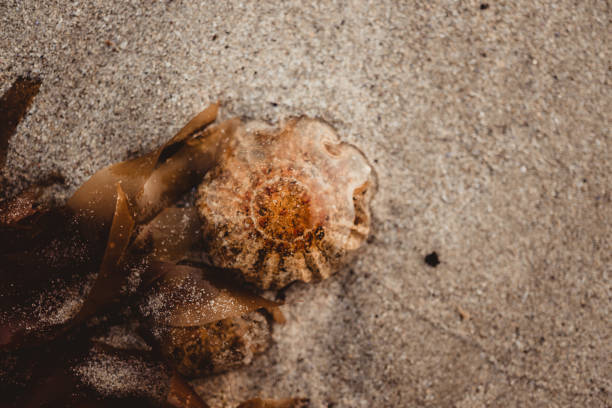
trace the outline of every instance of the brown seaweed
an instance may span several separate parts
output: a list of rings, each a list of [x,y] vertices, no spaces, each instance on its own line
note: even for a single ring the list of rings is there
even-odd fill
[[[216,164],[222,153],[226,150],[234,129],[237,125],[238,120],[229,120],[200,132],[193,134],[191,138],[185,140],[182,147],[176,153],[159,165],[153,170],[137,195],[135,207],[138,221],[143,222],[150,219],[161,210],[169,205],[199,182],[205,173]]]
[[[0,223],[4,228],[18,224],[21,221],[39,212],[36,205],[41,194],[41,191],[37,189],[29,189],[14,198],[0,203]]]
[[[116,195],[115,186],[119,183],[134,207],[134,213],[138,221],[154,215],[153,211],[146,206],[161,198],[165,202],[171,201],[184,192],[185,183],[179,183],[196,163],[211,162],[212,158],[208,155],[212,149],[207,150],[205,147],[218,144],[218,138],[212,137],[206,140],[202,140],[194,146],[185,142],[195,135],[197,131],[215,120],[219,105],[213,104],[194,118],[171,139],[158,149],[141,157],[111,165],[97,172],[78,189],[68,201],[67,205],[77,214],[87,220],[87,225],[102,228],[108,227],[112,219]],[[174,181],[182,187],[179,192],[168,185]],[[189,156],[199,152],[203,152],[200,158]]]
[[[255,398],[244,402],[240,404],[237,408],[305,408],[309,406],[309,400],[302,398],[294,398],[275,400],[269,399]]]
[[[238,118],[208,127],[216,118],[218,106],[214,104],[193,119],[171,139],[155,151],[138,158],[111,165],[97,172],[77,190],[64,207],[48,208],[38,202],[40,189],[33,188],[0,205],[0,310],[0,350],[11,351],[0,355],[0,362],[13,361],[14,368],[0,372],[0,380],[9,373],[21,382],[0,389],[13,394],[0,397],[0,406],[16,407],[59,406],[73,407],[132,406],[207,408],[206,404],[178,373],[173,363],[162,353],[154,332],[167,329],[200,327],[225,319],[239,317],[260,309],[266,309],[276,322],[285,321],[278,303],[254,294],[230,280],[237,272],[204,265],[181,265],[202,242],[202,223],[195,207],[176,207],[178,200],[198,183],[206,172],[234,148],[231,142],[241,123]],[[92,335],[121,307],[121,317],[142,321],[142,336],[149,345],[149,351],[116,348],[94,341]],[[156,395],[136,389],[123,393],[105,389],[102,375],[113,376],[118,368],[131,368],[144,367]],[[285,408],[306,406],[307,399],[273,400],[255,399],[244,402],[240,407]],[[52,319],[40,317],[48,304],[62,312]],[[114,384],[122,387],[121,378],[116,376]],[[128,311],[138,305],[137,316]]]
[[[241,288],[231,286],[215,278],[211,270],[207,271],[203,269],[184,265],[164,264],[165,273],[156,283],[149,294],[145,298],[140,308],[144,316],[152,320],[158,325],[176,327],[200,326],[213,322],[231,317],[243,315],[258,309],[277,307],[279,304],[256,295]]]
[[[88,290],[88,283],[97,271],[104,248],[100,243],[84,240],[70,213],[61,208],[36,213],[10,225],[0,225],[0,240],[2,244],[0,254],[0,294],[0,349],[10,349],[47,340],[56,336],[67,322],[74,317],[83,301],[83,297]]]
[[[35,187],[4,203],[0,209],[0,268],[3,279],[0,283],[0,348],[14,348],[51,338],[82,321],[118,296],[128,274],[120,260],[127,251],[138,208],[134,208],[134,200],[123,190],[127,187],[131,192],[144,188],[147,177],[157,172],[166,173],[169,163],[183,162],[183,168],[203,164],[197,160],[192,160],[187,153],[201,152],[208,157],[217,149],[217,144],[209,149],[209,140],[199,139],[197,143],[183,143],[216,117],[217,105],[212,105],[191,121],[168,142],[152,153],[140,158],[112,166],[97,173],[70,199],[66,208],[49,209],[39,208],[37,201],[41,189]],[[36,316],[49,307],[50,303],[63,311],[49,322]],[[75,298],[75,287],[85,288],[97,270],[98,275],[92,290]],[[63,293],[50,292],[49,282],[60,282]],[[183,155],[182,160],[174,160],[174,153]],[[182,169],[169,166],[177,173]],[[183,178],[178,173],[174,178]],[[106,247],[100,244],[106,242]]]
[[[128,205],[128,200],[120,184],[117,184],[116,202],[114,215],[109,234],[108,241],[96,281],[92,289],[78,314],[74,320],[74,324],[80,323],[110,301],[118,297],[119,292],[127,277],[121,262],[128,246],[135,223]]]
[[[42,82],[40,79],[19,77],[11,86],[0,99],[0,169],[5,165],[9,140],[15,132],[18,125],[27,112],[34,98],[38,93]]]
[[[174,207],[170,207],[163,210],[152,220],[141,229],[134,242],[133,247],[142,252],[148,252],[152,258],[159,261],[172,262],[177,262],[185,258],[190,249],[201,242],[201,223],[198,216],[197,211],[194,207],[186,207],[182,208]]]
[[[185,408],[208,408],[208,404],[205,403],[187,382],[179,375],[175,373],[171,379],[169,396],[168,397],[168,402],[176,407]]]
[[[49,407],[147,407],[208,408],[205,402],[199,397],[188,383],[171,367],[162,362],[154,353],[135,349],[123,350],[101,343],[87,341],[75,348],[61,348],[58,353],[51,355],[37,353],[36,358],[43,361],[30,360],[36,367],[35,376],[15,403],[7,406],[28,408]],[[2,402],[0,397],[0,406],[4,406]]]

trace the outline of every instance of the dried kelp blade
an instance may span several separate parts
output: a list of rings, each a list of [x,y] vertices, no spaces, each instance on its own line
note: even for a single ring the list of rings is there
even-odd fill
[[[215,120],[219,105],[213,104],[194,118],[170,140],[158,149],[144,156],[112,165],[100,170],[81,186],[68,201],[68,206],[78,214],[91,221],[94,226],[104,228],[111,222],[114,209],[115,197],[115,186],[120,183],[124,191],[130,199],[134,199],[141,194],[145,184],[156,168],[165,163],[173,156],[172,152],[177,152],[185,141],[195,132]],[[140,209],[136,208],[136,214]]]
[[[68,370],[78,383],[81,390],[79,394],[93,399],[112,400],[131,398],[147,401],[155,406],[164,405],[169,395],[173,371],[163,363],[159,361],[149,352],[138,350],[125,350],[94,342],[85,355],[76,361]]]
[[[116,205],[105,252],[100,267],[98,276],[92,289],[83,306],[74,320],[74,324],[81,322],[94,313],[101,307],[118,296],[121,288],[125,284],[127,277],[121,262],[130,241],[135,222],[129,207],[128,199],[120,184],[116,184]]]
[[[154,354],[146,351],[118,349],[101,343],[87,341],[75,350],[67,348],[60,350],[59,355],[42,358],[46,361],[37,367],[32,383],[18,395],[14,395],[12,407],[36,408],[41,407],[73,407],[77,408],[94,407],[146,407],[207,408],[207,406],[184,379],[175,373],[174,370],[155,358]]]
[[[220,284],[209,279],[204,270],[199,268],[183,265],[171,265],[165,264],[166,273],[155,284],[152,291],[146,298],[141,307],[141,311],[145,316],[150,318],[157,324],[166,326],[179,327],[200,326],[230,317],[240,316],[261,308],[272,308],[278,306],[278,303],[268,300],[242,289]]]
[[[13,136],[18,125],[27,112],[34,97],[38,94],[42,81],[39,79],[34,79],[19,77],[0,99],[0,169],[5,165],[9,139]]]
[[[151,258],[159,261],[174,262],[182,260],[186,255],[201,239],[201,223],[197,211],[194,207],[179,208],[177,207],[170,207],[161,211],[157,216],[141,229],[136,238],[133,244],[133,248],[145,253],[149,253]]]
[[[39,206],[38,199],[41,192],[39,189],[28,189],[17,196],[13,198],[0,203],[0,254],[20,253],[25,250],[31,250],[41,244],[40,237],[50,237],[51,231],[58,230],[51,227],[57,226],[57,217],[45,217],[45,215],[49,215],[49,211]]]
[[[300,398],[293,398],[276,400],[256,398],[244,402],[240,404],[237,408],[306,408],[310,406],[308,399]]]
[[[209,408],[208,404],[205,403],[187,382],[186,380],[179,375],[175,373],[170,382],[170,391],[168,397],[168,402],[173,406],[179,408]]]
[[[116,198],[116,185],[121,184],[123,190],[132,198],[141,188],[152,170],[154,163],[153,157],[149,155],[132,160],[112,165],[97,172],[87,181],[82,185],[68,201],[67,206],[83,219],[85,228],[90,229],[97,235],[99,231],[107,230],[112,220]]]
[[[81,397],[73,396],[70,401],[65,404],[62,408],[110,408],[108,407],[117,408],[158,408],[161,406],[150,402],[137,397],[117,398],[110,398],[101,400],[89,398],[83,396]]]
[[[68,370],[69,365],[76,359],[82,358],[83,354],[87,349],[87,342],[74,342],[69,344],[63,341],[51,341],[37,347],[30,347],[0,354],[4,358],[0,365],[0,407],[28,408],[51,407],[63,407],[69,405],[62,402],[74,394],[76,382],[74,376],[71,376]],[[79,339],[84,340],[88,329],[75,334]]]
[[[11,199],[0,203],[0,227],[8,226],[17,224],[22,220],[33,215],[38,211],[36,207],[37,199],[40,197],[41,191],[34,189],[30,189]]]
[[[118,190],[116,207],[112,226],[105,250],[104,241],[107,235],[99,233],[97,239],[87,239],[81,233],[82,229],[72,212],[64,208],[41,211],[33,206],[38,194],[27,192],[17,198],[18,203],[12,206],[0,227],[0,272],[3,278],[0,285],[0,348],[13,348],[53,338],[60,333],[82,321],[119,294],[119,289],[125,280],[119,265],[119,261],[128,244],[134,222],[129,210],[127,197],[117,185]]]
[[[90,289],[101,259],[104,247],[84,240],[78,228],[69,212],[58,209],[29,216],[10,226],[0,226],[0,240],[3,246],[0,255],[0,348],[12,348],[53,338],[61,327],[76,315]]]
[[[41,201],[45,188],[53,184],[63,182],[62,175],[52,174],[34,185],[12,198],[0,202],[0,254],[16,253],[25,250],[31,250],[41,244],[41,239],[48,238],[63,228],[62,222],[71,222],[66,219],[66,215],[71,218],[63,208],[50,208]]]
[[[157,163],[162,163],[175,152],[179,143],[189,138],[203,128],[216,120],[218,113],[219,103],[213,103],[197,115],[189,122],[169,141],[165,144],[159,152],[157,159]]]
[[[192,138],[186,140],[174,154],[163,162],[159,162],[144,184],[141,191],[136,195],[135,205],[138,222],[143,222],[151,218],[164,208],[170,205],[191,188],[200,182],[205,173],[217,163],[221,155],[227,148],[230,138],[238,124],[240,120],[234,119],[208,128],[201,132],[194,134]]]

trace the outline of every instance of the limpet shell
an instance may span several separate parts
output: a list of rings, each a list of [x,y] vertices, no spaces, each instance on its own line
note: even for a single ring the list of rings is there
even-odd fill
[[[363,154],[355,147],[342,142],[332,127],[320,120],[303,117],[288,119],[278,129],[259,121],[252,121],[238,125],[228,147],[219,164],[205,176],[199,188],[198,210],[203,221],[204,238],[208,255],[214,266],[239,270],[245,280],[263,289],[280,288],[296,280],[308,282],[327,278],[345,262],[348,255],[360,246],[368,236],[370,225],[369,202],[374,186],[372,169]]]

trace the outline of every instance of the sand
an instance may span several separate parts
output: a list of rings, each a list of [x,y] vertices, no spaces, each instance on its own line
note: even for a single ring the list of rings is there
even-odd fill
[[[313,407],[512,406],[606,407],[612,405],[612,180],[610,6],[608,1],[397,1],[283,2],[211,2],[185,1],[135,2],[62,2],[34,0],[0,2],[0,94],[20,75],[41,77],[40,92],[9,145],[2,196],[7,197],[51,173],[60,173],[67,181],[53,191],[58,200],[64,199],[95,171],[111,163],[145,152],[162,143],[211,101],[222,101],[221,119],[237,116],[274,121],[293,115],[319,116],[334,125],[344,140],[361,148],[377,170],[379,189],[373,204],[374,232],[354,264],[318,285],[295,285],[288,291],[287,324],[274,328],[274,346],[247,368],[198,382],[198,389],[214,407],[231,407],[244,398],[309,396]],[[435,250],[440,262],[435,268],[423,260]]]

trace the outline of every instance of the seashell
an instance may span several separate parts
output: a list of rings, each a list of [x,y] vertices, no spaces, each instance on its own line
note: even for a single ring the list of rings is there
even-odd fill
[[[206,174],[199,188],[198,208],[202,221],[207,253],[214,266],[239,270],[245,280],[263,289],[283,287],[295,280],[307,282],[324,279],[332,274],[347,260],[347,256],[363,244],[369,234],[370,222],[369,202],[374,188],[373,171],[362,153],[355,147],[341,142],[333,128],[320,120],[302,117],[289,119],[278,129],[257,120],[237,125],[228,147],[217,166]]]
[[[161,351],[166,358],[174,362],[179,373],[188,378],[202,377],[223,372],[246,365],[250,364],[255,355],[262,353],[268,348],[270,340],[270,327],[265,317],[257,312],[252,312],[243,316],[232,317],[202,326],[188,327],[168,327],[158,333]]]

